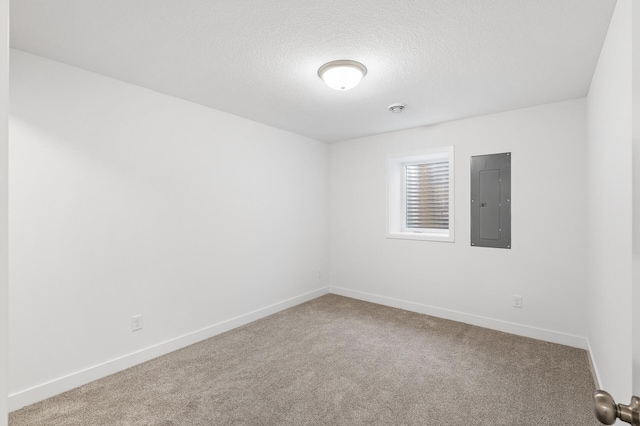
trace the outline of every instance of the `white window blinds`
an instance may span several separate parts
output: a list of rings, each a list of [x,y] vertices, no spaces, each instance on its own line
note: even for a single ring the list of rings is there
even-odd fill
[[[405,165],[406,223],[406,229],[449,229],[449,161],[438,161],[425,163]]]

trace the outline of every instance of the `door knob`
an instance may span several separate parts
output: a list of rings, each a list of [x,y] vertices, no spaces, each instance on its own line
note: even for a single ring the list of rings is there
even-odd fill
[[[629,405],[620,404],[616,404],[613,398],[608,392],[601,390],[597,390],[594,394],[595,411],[596,417],[600,422],[606,425],[613,425],[616,421],[617,418],[634,426],[640,426],[640,399],[636,396],[632,396],[631,401]]]

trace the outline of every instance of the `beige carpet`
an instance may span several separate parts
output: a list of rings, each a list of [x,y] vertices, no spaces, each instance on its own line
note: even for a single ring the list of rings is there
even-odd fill
[[[599,425],[592,413],[591,396],[594,388],[584,351],[328,294],[317,299],[14,412],[10,416],[9,425],[350,425],[564,425]]]

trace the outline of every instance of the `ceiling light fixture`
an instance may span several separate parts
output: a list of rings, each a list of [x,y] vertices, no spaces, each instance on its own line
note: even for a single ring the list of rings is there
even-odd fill
[[[359,62],[348,60],[338,60],[336,61],[328,62],[319,68],[318,73],[319,77],[332,89],[344,91],[355,87],[366,74],[367,70],[365,66]]]

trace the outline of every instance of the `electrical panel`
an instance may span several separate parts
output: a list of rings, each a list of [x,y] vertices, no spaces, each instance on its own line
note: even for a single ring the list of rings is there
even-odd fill
[[[511,249],[511,153],[496,154],[475,156],[471,156],[471,246],[502,248]]]

